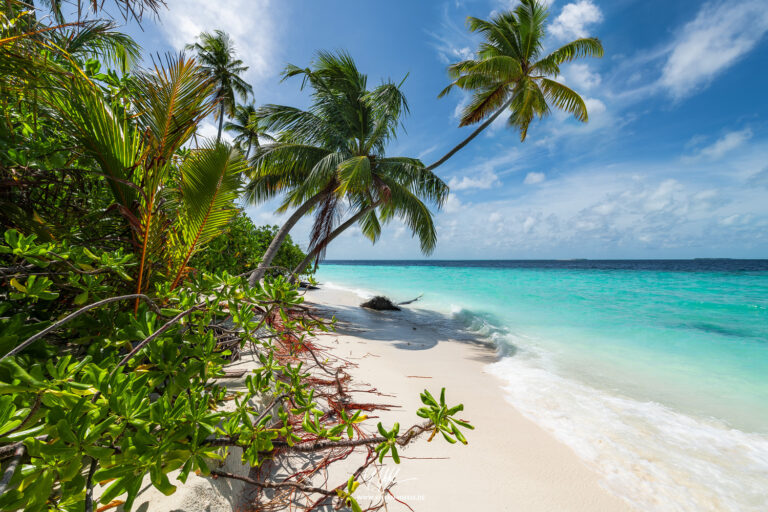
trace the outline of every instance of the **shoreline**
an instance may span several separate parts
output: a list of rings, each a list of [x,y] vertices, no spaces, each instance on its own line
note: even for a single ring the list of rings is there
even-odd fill
[[[406,309],[400,312],[369,311],[359,307],[360,297],[350,290],[323,287],[306,293],[307,302],[338,319],[336,332],[321,336],[320,341],[335,354],[358,365],[351,373],[353,378],[387,394],[383,400],[399,407],[376,414],[385,425],[398,421],[405,426],[418,422],[419,394],[425,387],[435,394],[445,387],[448,404],[464,403],[465,417],[476,429],[467,433],[468,447],[420,440],[402,453],[403,463],[397,467],[391,460],[385,461],[385,474],[399,482],[392,492],[415,510],[468,510],[481,502],[486,510],[566,511],[629,511],[635,509],[600,485],[600,476],[570,449],[532,421],[526,418],[505,399],[502,380],[488,372],[486,366],[500,360],[492,345],[440,329],[435,312]],[[390,510],[408,510],[405,506],[389,499]]]

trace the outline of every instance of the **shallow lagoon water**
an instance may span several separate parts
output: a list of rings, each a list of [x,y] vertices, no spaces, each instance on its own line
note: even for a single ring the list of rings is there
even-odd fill
[[[323,263],[317,277],[323,283],[355,289],[363,293],[382,292],[399,301],[424,295],[414,306],[444,312],[447,321],[493,341],[502,357],[487,369],[502,380],[509,402],[575,450],[602,474],[604,485],[645,510],[765,510],[768,505],[768,261],[704,260],[696,261],[590,262],[369,262]]]

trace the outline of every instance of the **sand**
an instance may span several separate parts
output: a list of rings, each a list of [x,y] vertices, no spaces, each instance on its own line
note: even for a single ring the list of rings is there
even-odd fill
[[[500,381],[483,369],[497,358],[493,348],[443,328],[444,320],[436,313],[418,309],[418,302],[400,312],[377,312],[360,308],[361,298],[353,293],[332,288],[308,292],[307,299],[338,318],[337,332],[320,338],[321,344],[331,347],[336,354],[359,365],[351,372],[353,378],[394,396],[379,399],[401,407],[378,414],[385,427],[398,420],[404,428],[421,420],[414,412],[420,407],[419,393],[426,387],[435,395],[444,386],[449,404],[463,403],[466,409],[461,415],[477,428],[467,434],[469,445],[451,445],[439,438],[429,443],[422,437],[402,453],[402,463],[398,466],[388,459],[382,472],[384,480],[395,477],[394,494],[415,510],[424,512],[441,511],[633,511],[628,504],[601,487],[598,475],[570,450],[541,428],[524,417],[505,401]],[[376,484],[362,485],[356,494],[365,509],[365,496],[377,497]],[[390,500],[389,511],[408,510],[405,506]]]
[[[379,420],[388,428],[397,420],[403,430],[423,420],[414,414],[421,405],[418,394],[426,388],[436,395],[445,387],[448,404],[464,403],[465,409],[461,416],[477,428],[467,432],[468,445],[450,445],[438,436],[430,443],[423,436],[401,452],[402,463],[397,465],[388,457],[378,472],[366,472],[355,495],[363,509],[381,500],[383,487],[394,481],[393,493],[404,505],[388,497],[386,510],[429,512],[457,511],[574,512],[606,512],[634,510],[627,504],[601,487],[597,474],[564,445],[506,403],[500,382],[483,368],[498,359],[493,348],[446,326],[445,318],[438,313],[418,309],[418,303],[397,312],[378,312],[359,308],[362,298],[351,292],[333,289],[321,289],[308,292],[306,301],[326,316],[334,315],[338,320],[336,332],[321,335],[316,342],[355,366],[350,370],[356,390],[370,386],[387,395],[353,394],[355,401],[397,405],[393,410],[376,412],[369,422],[372,434]],[[186,485],[176,482],[173,473],[170,481],[179,487],[172,496],[162,496],[146,479],[133,509],[143,512],[180,511],[220,512],[250,509],[246,496],[253,492],[238,481],[191,476]],[[337,465],[330,475],[317,475],[336,486],[358,467],[364,454],[358,453]],[[239,449],[234,449],[220,469],[244,476],[250,469],[241,464]],[[277,470],[275,476],[292,473],[305,462],[301,458],[284,461],[283,471]],[[248,355],[228,368],[249,370],[257,364]],[[244,377],[225,381],[232,390],[242,387]]]

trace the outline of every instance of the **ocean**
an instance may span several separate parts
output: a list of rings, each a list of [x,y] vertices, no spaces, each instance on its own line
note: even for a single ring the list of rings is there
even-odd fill
[[[364,296],[380,292],[400,302],[424,295],[410,307],[444,312],[446,324],[493,343],[501,357],[487,369],[499,378],[508,402],[571,448],[601,475],[603,485],[644,511],[768,511],[768,260],[698,260],[591,261],[329,261],[322,263],[316,278],[327,286],[352,289]]]

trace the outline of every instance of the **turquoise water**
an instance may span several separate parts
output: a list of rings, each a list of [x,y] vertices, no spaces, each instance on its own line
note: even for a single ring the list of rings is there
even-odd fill
[[[553,262],[547,265],[432,266],[416,265],[321,265],[317,280],[367,293],[381,292],[401,301],[424,295],[413,307],[442,311],[450,322],[494,341],[502,358],[488,369],[503,380],[508,400],[529,417],[537,421],[604,473],[607,486],[646,510],[765,510],[768,505],[768,271],[725,271],[694,263],[682,271],[671,271],[663,264],[566,268]]]

